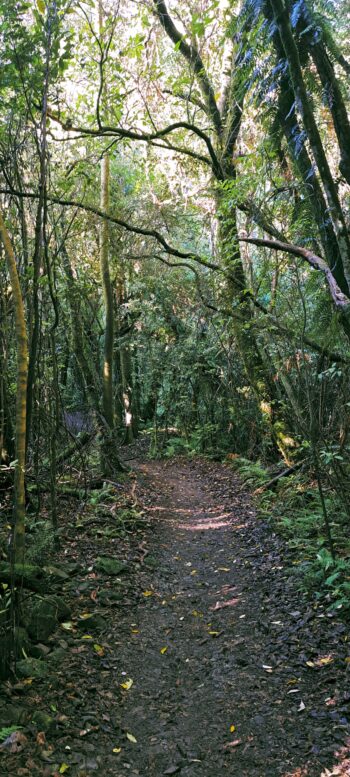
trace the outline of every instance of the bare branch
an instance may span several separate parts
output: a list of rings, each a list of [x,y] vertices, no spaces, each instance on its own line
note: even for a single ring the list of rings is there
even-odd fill
[[[350,312],[350,299],[340,289],[331,270],[323,258],[319,257],[311,251],[307,249],[277,240],[242,237],[239,237],[240,241],[253,244],[259,246],[263,246],[295,255],[307,261],[309,265],[323,273],[326,279],[333,302],[337,310],[347,314]]]

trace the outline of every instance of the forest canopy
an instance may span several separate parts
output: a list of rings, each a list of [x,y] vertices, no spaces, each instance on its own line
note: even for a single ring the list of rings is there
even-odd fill
[[[160,444],[156,430],[173,431],[169,449],[225,456],[228,452],[267,463],[282,459],[288,467],[307,461],[319,484],[340,492],[347,510],[349,433],[350,244],[349,227],[350,148],[349,97],[350,50],[347,3],[274,0],[206,0],[202,2],[38,0],[34,2],[1,2],[0,232],[2,240],[0,263],[0,423],[2,478],[13,485],[14,504],[13,545],[17,561],[25,557],[26,482],[50,490],[52,519],[56,527],[56,492],[70,452],[94,436],[103,478],[121,469],[120,446],[151,428],[154,452]]]

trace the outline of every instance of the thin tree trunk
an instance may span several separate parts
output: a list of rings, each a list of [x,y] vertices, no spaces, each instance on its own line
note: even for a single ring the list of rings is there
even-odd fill
[[[103,384],[103,412],[105,420],[109,428],[113,431],[114,425],[113,386],[113,359],[114,325],[113,294],[110,276],[109,263],[109,224],[107,220],[103,220],[101,228],[100,247],[100,263],[101,281],[103,290],[105,306],[105,332],[104,339],[103,372],[102,378]],[[109,211],[109,174],[110,166],[108,152],[103,157],[101,163],[101,209],[108,214]]]
[[[16,462],[14,485],[14,518],[13,541],[13,553],[15,562],[23,563],[25,548],[25,469],[26,447],[26,420],[27,398],[28,362],[28,343],[23,300],[21,290],[13,247],[4,221],[0,212],[0,234],[4,245],[5,253],[12,289],[14,309],[16,336],[17,358],[16,420],[15,446]]]

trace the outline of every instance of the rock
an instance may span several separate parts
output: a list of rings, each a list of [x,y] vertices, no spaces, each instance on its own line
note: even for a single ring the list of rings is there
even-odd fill
[[[69,579],[69,574],[64,570],[58,567],[52,566],[51,565],[44,567],[44,571],[48,578],[48,583],[61,583]]]
[[[26,564],[14,564],[13,566],[6,562],[0,562],[0,582],[10,583],[13,582],[17,585],[35,591],[39,591],[43,590],[45,583],[45,577],[42,568],[38,566]]]
[[[109,601],[107,600],[113,601],[117,601],[122,599],[123,597],[123,593],[119,591],[115,591],[111,589],[101,589],[98,594],[98,597],[99,601],[104,602]]]
[[[18,661],[16,665],[16,672],[20,677],[27,678],[31,677],[36,679],[40,679],[44,678],[48,675],[49,671],[48,667],[43,661],[33,658],[29,658]]]
[[[66,605],[61,597],[57,596],[50,596],[43,598],[38,598],[33,602],[24,615],[22,619],[28,630],[29,636],[36,642],[45,643],[48,639],[50,635],[54,632],[59,621],[68,620],[71,616],[70,608]]]
[[[97,570],[104,573],[108,575],[118,575],[122,572],[126,570],[127,566],[126,562],[121,561],[110,557],[98,557],[94,565]]]
[[[85,633],[90,633],[91,630],[97,632],[105,630],[107,627],[107,621],[98,613],[93,613],[87,617],[80,619],[77,624],[77,628]]]
[[[32,657],[37,658],[44,658],[49,654],[51,649],[48,646],[41,643],[39,643],[35,645],[31,645],[29,649],[29,653]]]
[[[70,575],[68,576],[73,576],[79,573],[82,569],[81,565],[77,562],[70,562],[65,564],[65,570]]]
[[[48,656],[47,659],[50,663],[50,664],[54,664],[55,666],[60,665],[63,660],[66,656],[66,650],[63,648],[59,647],[51,652]]]
[[[28,711],[22,707],[14,704],[6,704],[5,708],[0,711],[0,728],[14,726],[19,726],[26,723],[28,715]]]
[[[71,618],[71,610],[62,597],[58,596],[51,596],[45,601],[49,601],[56,608],[56,612],[57,620],[60,622],[68,620]]]
[[[44,731],[42,732],[47,733],[52,729],[55,724],[54,719],[47,713],[41,710],[36,710],[32,716],[32,723],[37,727],[38,731]]]

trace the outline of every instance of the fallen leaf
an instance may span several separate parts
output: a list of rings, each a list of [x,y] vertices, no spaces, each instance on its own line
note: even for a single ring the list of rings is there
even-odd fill
[[[301,701],[297,711],[299,712],[303,712],[301,711],[305,710],[305,704]]]
[[[242,740],[241,739],[237,739],[230,742],[225,745],[225,748],[235,747],[239,746],[242,742]]]
[[[234,726],[236,725],[231,725],[230,728],[230,732],[232,733],[234,732],[236,727]]]
[[[103,646],[102,646],[98,644],[94,644],[94,650],[99,656],[103,657],[105,652]]]
[[[193,569],[195,570],[192,570],[190,574],[192,575],[190,576],[193,576],[197,574],[197,570]]]
[[[15,754],[23,750],[26,745],[28,741],[26,736],[20,731],[16,731],[6,738],[4,742],[2,742],[0,746],[0,750],[6,750],[11,753]]]
[[[120,753],[122,749],[121,747],[115,747],[117,748],[113,748],[112,752],[115,753]]]
[[[230,568],[224,567],[218,567],[218,571],[220,571],[229,572],[230,570]]]
[[[120,684],[120,685],[123,689],[128,690],[132,687],[133,683],[133,679],[129,678],[126,682]]]
[[[59,774],[63,774],[71,767],[68,764],[64,763],[62,763],[59,769]]]
[[[143,592],[143,595],[146,597],[152,596],[154,592],[149,590],[147,590]]]
[[[94,638],[90,635],[86,634],[87,635],[83,635],[82,638],[82,639],[87,640],[92,639]]]
[[[160,650],[160,653],[163,654],[165,654],[168,648],[165,646],[166,647],[162,647]]]
[[[39,746],[43,747],[46,743],[46,739],[45,734],[44,732],[38,732],[37,736],[36,737],[36,742]]]
[[[131,733],[127,732],[126,735],[128,740],[133,743],[137,743],[137,740]]]

